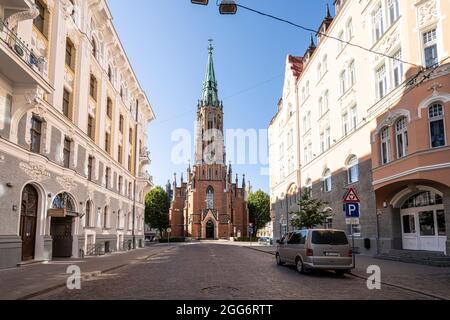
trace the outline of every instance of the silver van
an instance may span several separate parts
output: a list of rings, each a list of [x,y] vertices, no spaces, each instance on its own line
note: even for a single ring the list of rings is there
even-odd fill
[[[278,244],[276,254],[276,260],[278,265],[289,264],[294,264],[298,272],[303,273],[313,269],[330,270],[334,270],[339,276],[349,272],[353,267],[352,251],[345,232],[341,230],[327,229],[311,229],[309,230],[301,230],[288,233],[282,239],[277,241]]]

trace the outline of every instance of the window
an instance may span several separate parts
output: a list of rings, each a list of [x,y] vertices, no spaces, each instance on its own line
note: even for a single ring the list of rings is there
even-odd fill
[[[436,29],[434,29],[424,33],[423,34],[424,55],[425,61],[425,65],[427,68],[432,67],[438,64],[439,62],[438,58],[437,45],[437,38]]]
[[[435,104],[429,107],[430,136],[431,142],[431,147],[434,148],[445,146],[446,142],[445,138],[444,123],[444,112],[442,104]]]
[[[341,41],[338,41],[338,51],[341,52],[343,50],[344,46],[344,31],[341,31],[338,35],[338,39]]]
[[[113,77],[112,73],[112,69],[111,66],[108,66],[108,78],[111,83],[112,81],[112,77]]]
[[[317,67],[317,76],[319,82],[322,77],[322,65],[319,63]]]
[[[306,119],[307,123],[307,129],[310,130],[311,128],[311,111],[308,111]]]
[[[403,77],[403,64],[400,60],[402,59],[402,56],[401,51],[398,51],[395,55],[394,53],[393,68],[393,74],[394,74],[393,78],[394,82],[394,86],[397,87],[402,83]]]
[[[308,157],[309,161],[312,161],[313,157],[312,152],[312,144],[311,140],[308,144]]]
[[[320,150],[322,154],[325,150],[325,134],[322,132],[320,135]]]
[[[105,171],[105,187],[108,188],[110,187],[111,175],[111,168],[109,168],[107,167]]]
[[[65,169],[70,167],[70,163],[71,145],[71,141],[67,136],[64,140],[64,147],[63,152],[64,157],[63,159]]]
[[[118,162],[122,164],[123,160],[123,148],[120,144],[118,147]]]
[[[119,194],[122,194],[123,190],[123,177],[121,176],[119,176],[118,184],[118,188]]]
[[[132,144],[133,142],[133,130],[131,127],[129,130],[129,143]]]
[[[327,90],[324,95],[324,103],[323,101],[324,109],[324,113],[326,113],[329,109],[329,93]]]
[[[396,135],[397,158],[402,158],[406,156],[408,151],[408,140],[407,121],[407,117],[403,117],[397,121],[395,125]]]
[[[288,147],[291,147],[293,144],[294,139],[293,139],[294,137],[293,128],[289,128],[289,130],[287,136],[287,141]]]
[[[87,133],[89,137],[93,140],[95,139],[95,118],[90,115],[88,115],[88,128]]]
[[[356,156],[352,156],[348,159],[347,163],[348,183],[351,184],[355,183],[359,181],[359,166],[358,159]]]
[[[36,0],[35,3],[37,10],[38,8],[39,14],[33,21],[34,26],[44,35],[45,35],[45,12],[46,10],[43,4],[38,0]]]
[[[346,113],[342,115],[342,124],[343,132],[343,136],[346,136],[349,132],[349,124],[348,113]]]
[[[88,180],[91,181],[93,180],[93,173],[94,161],[94,157],[90,156],[88,158]]]
[[[383,165],[388,163],[390,160],[390,140],[389,127],[385,127],[381,132],[380,136],[381,138],[381,162]]]
[[[111,137],[110,133],[106,132],[105,135],[105,151],[108,153],[110,153],[111,149]]]
[[[67,39],[66,42],[66,47],[65,62],[68,67],[73,70],[73,60],[74,48],[73,43],[69,40],[71,39]]]
[[[91,213],[92,203],[91,201],[87,201],[86,205],[85,220],[85,227],[90,227],[91,225]]]
[[[97,55],[97,44],[95,40],[96,39],[92,39],[92,43],[91,41],[92,47],[92,54],[96,59]]]
[[[120,115],[119,120],[119,130],[123,135],[124,123],[124,119],[123,115]]]
[[[309,97],[310,93],[310,86],[309,81],[307,81],[306,86],[306,97]]]
[[[30,151],[36,153],[40,153],[41,138],[42,122],[34,116],[33,116],[31,120],[31,127],[30,132],[31,138]]]
[[[397,21],[397,20],[400,16],[399,0],[388,0],[389,14],[390,24],[392,24]]]
[[[326,192],[331,192],[332,188],[332,183],[331,170],[327,169],[324,173],[323,178],[323,191]]]
[[[319,100],[318,104],[319,108],[319,116],[322,116],[324,114],[323,101],[323,97],[320,97]]]
[[[358,122],[358,117],[357,106],[353,106],[350,111],[350,126],[352,130],[355,130],[357,128]]]
[[[106,205],[104,209],[103,225],[104,229],[108,229],[109,225],[109,209]]]
[[[208,130],[210,130],[214,128],[214,115],[212,114],[208,114],[208,122],[207,126]]]
[[[133,183],[129,182],[128,187],[128,194],[129,198],[132,198],[132,192],[133,194],[132,188],[132,184]]]
[[[384,97],[386,95],[387,91],[387,87],[386,70],[385,65],[383,65],[376,71],[377,91],[377,95],[378,99],[380,99]]]
[[[325,130],[325,136],[326,150],[330,149],[331,145],[331,132],[330,127],[327,127]]]
[[[132,159],[131,155],[128,155],[128,171],[130,171],[131,173],[132,169]]]
[[[206,194],[206,209],[214,209],[214,190],[210,185],[207,189]]]
[[[90,79],[90,95],[96,102],[97,98],[97,80],[94,75],[91,74]]]
[[[353,26],[351,18],[347,23],[346,27],[347,39],[349,42],[353,37]]]
[[[345,70],[340,73],[340,94],[343,95],[346,91],[346,72]]]
[[[109,119],[112,119],[112,115],[113,111],[112,101],[108,96],[107,101],[107,108],[106,112]]]
[[[324,74],[328,71],[327,62],[327,55],[325,55],[322,62],[322,67],[323,65],[322,70],[323,74]]]
[[[372,14],[373,28],[373,34],[374,40],[375,42],[379,40],[384,33],[383,14],[381,4],[376,11]]]
[[[356,81],[355,65],[354,61],[352,61],[349,66],[349,84],[351,88],[355,83]]]
[[[313,180],[309,179],[306,182],[305,187],[307,190],[307,191],[309,198],[312,198],[312,181]]]
[[[62,103],[63,110],[63,114],[68,118],[70,118],[70,105],[71,95],[69,91],[64,88],[63,93],[63,105]]]

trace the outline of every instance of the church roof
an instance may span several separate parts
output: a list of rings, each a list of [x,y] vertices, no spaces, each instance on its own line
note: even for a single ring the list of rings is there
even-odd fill
[[[203,93],[202,100],[204,105],[210,105],[215,106],[219,105],[217,82],[215,74],[213,59],[213,51],[214,49],[212,45],[212,40],[209,40],[210,43],[208,49],[208,59],[205,77],[203,84]]]

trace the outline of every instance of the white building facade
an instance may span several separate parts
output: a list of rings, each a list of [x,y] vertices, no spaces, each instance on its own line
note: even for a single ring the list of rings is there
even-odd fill
[[[54,257],[76,257],[106,253],[144,245],[144,196],[152,187],[152,178],[144,169],[151,162],[145,146],[147,142],[146,130],[148,123],[154,119],[152,108],[135,75],[112,23],[112,18],[106,1],[76,0],[0,0],[0,223],[0,268],[13,266],[20,262],[50,260]]]
[[[299,145],[300,155],[295,165],[299,170],[298,188],[310,188],[313,197],[328,202],[333,214],[326,226],[345,230],[355,235],[357,247],[361,253],[373,254],[392,249],[403,249],[401,242],[407,231],[398,214],[385,210],[392,206],[403,206],[388,202],[389,196],[378,197],[377,189],[385,186],[377,185],[377,181],[385,181],[380,178],[374,179],[373,175],[389,162],[399,161],[413,153],[411,139],[408,153],[408,125],[410,135],[415,128],[411,125],[422,118],[410,114],[405,121],[396,123],[397,119],[409,112],[397,112],[394,118],[392,110],[408,101],[408,108],[418,108],[421,100],[431,101],[433,90],[428,90],[445,72],[448,61],[442,61],[449,55],[448,28],[449,2],[444,0],[344,0],[337,0],[335,4],[336,14],[334,18],[328,12],[317,33],[317,46],[313,41],[302,59],[302,70],[296,82],[299,128]],[[361,201],[361,213],[360,224],[353,226],[352,230],[346,225],[342,200],[348,188],[354,188]],[[439,217],[432,229],[439,229],[443,239],[446,235],[445,222]],[[397,128],[396,132],[381,131],[389,118]],[[431,251],[445,252],[445,239],[438,243],[436,231],[436,245]],[[399,167],[382,173],[388,177],[401,172]],[[445,198],[447,187],[442,186],[441,192],[436,190],[437,198]],[[272,134],[270,146],[278,144],[277,136]],[[419,184],[418,180],[407,180],[402,185]],[[411,187],[411,192],[405,192],[409,197],[420,189]],[[444,105],[447,101],[445,93],[438,102]],[[271,166],[278,167],[288,164],[285,160]],[[443,82],[438,91],[449,92]],[[278,160],[274,148],[270,160]],[[272,194],[278,193],[276,184],[272,184]],[[426,228],[419,220],[416,229]],[[448,219],[450,212],[446,208],[445,215]],[[287,71],[286,78],[291,78],[291,72]],[[367,49],[363,51],[352,43]],[[428,72],[431,78],[423,78]],[[416,76],[422,77],[419,84]],[[426,127],[422,134],[428,134]],[[439,93],[434,89],[436,98]],[[271,202],[276,205],[276,198]]]

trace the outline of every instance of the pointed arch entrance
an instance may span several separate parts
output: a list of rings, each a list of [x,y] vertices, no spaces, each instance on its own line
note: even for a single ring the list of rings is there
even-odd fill
[[[38,192],[34,186],[30,185],[26,185],[23,190],[22,197],[21,209],[20,224],[20,235],[22,239],[22,260],[26,261],[34,259],[35,253],[36,229],[37,222],[38,204]]]
[[[206,224],[206,239],[209,240],[214,240],[215,238],[215,228],[214,224],[212,220],[209,220]]]

